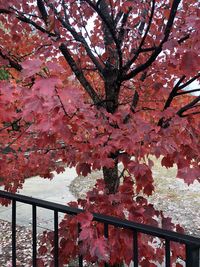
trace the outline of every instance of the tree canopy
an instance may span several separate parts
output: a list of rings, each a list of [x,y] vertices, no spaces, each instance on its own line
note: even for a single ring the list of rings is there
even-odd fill
[[[151,195],[154,189],[152,170],[153,163],[151,155],[161,159],[161,165],[169,168],[175,164],[178,169],[177,175],[189,185],[200,178],[200,93],[200,88],[186,89],[200,79],[199,67],[200,63],[200,12],[198,0],[172,0],[70,0],[54,1],[42,0],[32,1],[0,0],[0,80],[0,183],[6,190],[15,191],[22,186],[26,177],[35,174],[51,178],[53,170],[63,171],[63,167],[57,164],[58,159],[69,166],[76,166],[78,174],[86,175],[93,170],[103,169],[106,193],[118,193],[120,181],[126,172],[134,181],[134,195],[142,192],[147,195]],[[122,172],[117,171],[120,163],[124,166]]]
[[[45,177],[50,177],[52,170],[56,168],[54,160],[61,159],[70,166],[76,166],[78,173],[85,175],[92,170],[104,168],[104,175],[111,192],[116,186],[116,174],[109,181],[110,171],[116,173],[114,169],[120,162],[136,179],[137,191],[143,190],[149,195],[153,189],[153,180],[151,172],[152,161],[142,162],[150,155],[154,155],[158,158],[162,156],[162,166],[170,167],[175,163],[178,167],[178,176],[182,178],[189,184],[199,177],[199,104],[200,96],[191,96],[192,92],[199,92],[199,88],[183,90],[200,77],[199,68],[199,7],[197,1],[108,1],[104,0],[96,1],[39,1],[0,1],[1,22],[0,59],[2,68],[9,75],[8,79],[1,81],[1,110],[0,114],[1,130],[1,177],[6,189],[15,190],[23,181],[25,176],[30,174],[32,170]]]

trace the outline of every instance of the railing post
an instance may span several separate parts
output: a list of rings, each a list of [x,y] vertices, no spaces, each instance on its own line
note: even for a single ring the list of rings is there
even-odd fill
[[[166,267],[170,267],[171,266],[170,263],[170,255],[171,257],[170,253],[171,255],[170,246],[170,240],[166,239],[165,242],[165,265]]]
[[[12,267],[16,267],[16,200],[12,200]]]
[[[104,223],[104,237],[108,239],[108,224],[106,223]],[[108,263],[104,263],[104,267],[109,267],[109,264]]]
[[[83,256],[80,254],[78,258],[79,266],[79,267],[83,267]],[[81,227],[79,222],[78,225],[78,237],[79,239],[79,235],[81,231]],[[78,241],[78,244],[80,244],[80,241]]]
[[[59,265],[59,246],[58,241],[59,243],[58,230],[58,212],[56,211],[54,211],[54,267],[58,267]]]
[[[32,205],[32,261],[33,267],[37,267],[37,212],[36,214],[37,210],[37,209],[36,205]]]
[[[199,258],[199,249],[200,248],[196,247],[190,245],[186,245],[186,267],[200,267]]]
[[[138,233],[135,229],[133,232],[133,257],[134,267],[138,267],[139,265],[139,261],[138,256],[139,258],[138,251]]]

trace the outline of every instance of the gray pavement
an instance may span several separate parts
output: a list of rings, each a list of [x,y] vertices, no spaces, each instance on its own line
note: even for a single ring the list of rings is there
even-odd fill
[[[69,190],[69,186],[71,182],[77,175],[75,168],[66,168],[64,173],[56,174],[55,172],[55,177],[51,180],[42,178],[38,176],[26,179],[23,188],[17,193],[24,195],[45,200],[62,204],[65,204],[76,199]],[[32,210],[30,205],[21,203],[17,203],[17,224],[22,226],[31,227],[32,223]],[[38,232],[42,231],[45,229],[53,229],[53,211],[48,210],[41,208],[37,208],[37,218]],[[11,222],[11,213],[12,211],[11,206],[6,207],[0,206],[0,220],[5,220]],[[60,219],[64,216],[60,213],[59,217]]]

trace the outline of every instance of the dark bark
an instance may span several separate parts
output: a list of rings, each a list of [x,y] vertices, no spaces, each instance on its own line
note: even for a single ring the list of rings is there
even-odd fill
[[[48,16],[46,9],[42,0],[37,0],[37,5],[43,20],[44,20],[45,24],[47,24],[47,20]]]
[[[102,0],[99,5],[99,11],[103,14],[104,18],[104,22],[102,28],[104,36],[104,43],[106,52],[108,56],[107,58],[106,65],[103,72],[105,92],[105,101],[106,105],[105,105],[107,112],[114,114],[113,113],[117,110],[118,106],[118,100],[120,88],[119,75],[122,62],[121,59],[121,54],[119,53],[120,49],[118,45],[118,40],[116,43],[115,36],[113,32],[113,28],[112,28],[114,24],[112,16],[110,12],[106,1]],[[115,165],[113,168],[109,168],[103,167],[103,174],[106,187],[108,194],[112,194],[117,192],[119,186],[118,163],[115,155],[111,154],[109,157],[115,160]]]
[[[13,60],[8,56],[2,53],[1,49],[0,51],[0,56],[4,59],[8,60],[9,63],[11,67],[17,69],[15,70],[21,71],[22,70],[22,66],[17,62]]]
[[[69,51],[69,50],[65,44],[61,44],[59,48],[66,60],[74,74],[91,98],[93,100],[94,104],[98,106],[101,101],[101,100],[98,95],[95,91],[94,89],[89,82],[85,77],[83,72],[82,69],[79,68],[76,62],[73,58]]]
[[[170,13],[166,26],[164,33],[164,37],[162,41],[161,41],[159,45],[154,51],[146,62],[140,65],[131,71],[127,74],[126,74],[122,77],[122,81],[129,80],[134,77],[138,74],[145,70],[150,66],[151,66],[158,56],[162,51],[163,44],[168,41],[169,36],[175,19],[177,10],[181,0],[174,0],[171,8]]]
[[[112,194],[117,192],[119,186],[120,178],[119,180],[118,169],[118,165],[116,162],[115,165],[113,168],[109,168],[103,167],[103,174],[106,187],[108,194]]]

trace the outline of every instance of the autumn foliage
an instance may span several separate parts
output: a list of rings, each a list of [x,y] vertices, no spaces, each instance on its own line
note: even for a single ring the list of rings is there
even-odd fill
[[[152,155],[161,160],[161,164],[167,168],[177,165],[177,177],[182,178],[188,185],[200,179],[200,100],[198,84],[200,78],[199,67],[200,63],[199,48],[200,14],[198,1],[164,0],[129,1],[115,0],[48,1],[44,0],[32,1],[0,0],[0,180],[0,184],[7,190],[15,192],[22,187],[26,177],[37,174],[45,178],[52,178],[52,171],[62,172],[64,168],[56,163],[59,159],[68,167],[75,166],[78,174],[86,175],[92,171],[102,169],[104,182],[103,192],[100,196],[99,185],[88,194],[86,202],[82,201],[78,204],[87,210],[109,214],[110,209],[113,215],[125,218],[124,210],[128,211],[128,219],[152,224],[154,216],[164,216],[158,212],[142,197],[142,202],[138,201],[137,194],[150,195],[154,190],[153,175],[151,170],[153,165]],[[109,250],[109,262],[113,264],[124,259],[128,262],[130,257]],[[61,228],[71,225],[71,221],[78,218],[63,220]],[[94,246],[107,244],[101,235]],[[111,208],[106,210],[103,203],[109,204]],[[87,233],[83,231],[81,235],[84,240],[84,234],[89,234],[90,228]],[[92,251],[89,257],[98,257]],[[104,248],[101,248],[100,261],[103,254]],[[65,246],[66,239],[62,241],[61,247]],[[117,170],[120,163],[123,171]],[[91,240],[96,240],[91,232]],[[119,255],[119,259],[114,258],[114,254]],[[127,196],[126,189],[131,191]],[[89,217],[87,223],[92,223]],[[127,238],[125,233],[121,238]],[[90,194],[94,194],[93,201]],[[156,226],[161,226],[157,221]],[[69,255],[74,255],[72,250]]]

